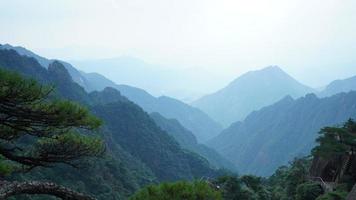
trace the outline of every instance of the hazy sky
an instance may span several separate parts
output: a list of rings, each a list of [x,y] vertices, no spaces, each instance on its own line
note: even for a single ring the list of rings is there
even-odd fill
[[[24,46],[45,56],[70,60],[104,58],[120,56],[128,56],[139,57],[147,62],[171,68],[205,71],[202,75],[215,80],[205,84],[215,89],[222,86],[244,72],[270,65],[278,65],[300,81],[314,87],[319,87],[334,79],[356,75],[356,0],[210,0],[0,0],[0,43],[7,43]]]

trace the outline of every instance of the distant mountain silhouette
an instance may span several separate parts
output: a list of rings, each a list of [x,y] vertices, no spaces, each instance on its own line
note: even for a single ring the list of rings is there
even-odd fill
[[[37,61],[42,67],[46,68],[50,67],[48,66],[55,61],[59,62],[66,68],[73,80],[75,82],[84,88],[88,92],[96,90],[95,86],[89,83],[89,82],[86,78],[86,73],[82,72],[79,71],[70,64],[64,61],[52,59],[48,59],[44,57],[40,56],[25,48],[20,46],[13,46],[9,44],[1,45],[0,43],[0,49],[10,49],[14,50],[19,54],[25,56],[31,57],[37,60]]]
[[[335,94],[343,92],[356,91],[356,76],[354,76],[349,78],[341,80],[336,80],[327,85],[325,89],[321,91],[321,92],[317,94],[322,97],[331,96]]]
[[[203,97],[192,103],[192,104],[205,112],[211,117],[222,124],[226,127],[230,125],[233,122],[243,120],[247,115],[253,111],[272,104],[276,102],[285,96],[290,95],[295,98],[306,94],[307,93],[315,91],[314,90],[300,83],[294,79],[277,66],[272,66],[256,71],[251,71],[237,78],[226,87],[212,94]]]
[[[201,82],[202,74],[195,69],[187,68],[182,69],[174,67],[148,63],[140,58],[127,56],[118,56],[118,57],[99,59],[77,60],[70,61],[74,66],[87,72],[96,72],[101,74],[120,84],[128,85],[144,89],[154,96],[158,96],[162,95],[171,96],[175,98],[183,99],[189,102],[196,99],[202,95],[203,88],[210,88]],[[200,74],[200,78],[196,76]],[[209,80],[205,75],[206,79],[204,80]]]
[[[204,142],[218,135],[222,129],[220,125],[209,117],[209,116],[200,110],[178,100],[170,97],[162,96],[157,98],[151,95],[145,91],[141,89],[125,85],[116,85],[115,88],[119,90],[122,94],[132,101],[139,105],[148,113],[157,112],[163,116],[170,119],[177,119],[182,125],[193,133],[197,138],[199,142]]]
[[[278,167],[286,164],[295,157],[299,156],[308,155],[314,145],[320,129],[325,126],[338,125],[350,118],[356,118],[356,92],[351,92],[347,93],[342,93],[326,98],[319,98],[314,94],[310,94],[295,100],[289,95],[271,106],[265,107],[248,115],[244,121],[235,123],[225,130],[217,137],[211,140],[208,145],[214,148],[220,153],[234,163],[238,168],[239,172],[244,174],[249,173],[266,176],[271,175]]]
[[[217,135],[222,129],[220,125],[209,117],[209,116],[200,110],[178,100],[170,97],[160,97],[156,98],[147,92],[145,90],[130,86],[117,84],[103,76],[97,73],[87,73],[79,71],[70,64],[66,62],[58,60],[50,60],[40,56],[22,47],[15,47],[8,44],[4,45],[0,45],[0,49],[13,49],[21,55],[35,58],[43,67],[47,68],[50,63],[57,61],[61,63],[67,69],[73,80],[75,82],[84,88],[87,92],[100,91],[107,87],[111,87],[120,91],[122,95],[126,96],[130,100],[142,107],[147,113],[158,112],[164,116],[164,117],[177,119],[182,125],[194,133],[199,141],[206,141]],[[130,63],[134,61],[126,61]]]

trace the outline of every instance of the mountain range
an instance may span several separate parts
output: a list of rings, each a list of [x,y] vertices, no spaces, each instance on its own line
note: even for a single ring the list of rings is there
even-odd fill
[[[35,179],[44,179],[56,182],[95,196],[99,199],[120,199],[125,198],[144,185],[163,181],[186,180],[202,177],[216,177],[220,172],[203,157],[196,153],[185,149],[169,134],[160,128],[148,114],[140,107],[122,95],[116,89],[108,88],[100,92],[96,91],[89,93],[73,80],[65,66],[60,61],[54,61],[45,68],[33,57],[19,55],[15,50],[0,50],[0,68],[15,71],[27,77],[36,79],[42,83],[54,85],[56,97],[72,100],[82,104],[103,120],[104,124],[100,131],[100,136],[104,139],[108,151],[104,157],[94,162],[91,167],[83,170],[72,169],[64,166],[59,166],[48,170],[37,169],[28,174],[12,177],[18,180]]]
[[[313,93],[297,99],[293,99],[290,95],[286,97],[274,104],[263,108],[248,115],[244,121],[240,122],[236,122],[226,129],[218,136],[210,141],[208,145],[214,148],[237,166],[239,172],[243,174],[255,174],[265,176],[269,176],[280,166],[287,164],[295,157],[308,155],[310,151],[315,145],[315,140],[318,135],[318,131],[325,126],[339,125],[350,118],[356,118],[356,92],[352,91],[348,93],[342,93],[329,97],[319,98]]]
[[[318,93],[318,96],[325,97],[334,95],[338,93],[344,92],[355,91],[356,89],[356,76],[354,76],[349,78],[341,80],[336,80],[332,82],[325,87],[325,89]]]
[[[142,107],[147,113],[157,112],[167,118],[175,118],[185,127],[193,133],[197,138],[199,142],[204,142],[219,134],[222,129],[221,125],[213,120],[206,114],[200,110],[176,99],[165,96],[159,97],[155,97],[142,89],[122,84],[117,84],[103,76],[96,73],[86,73],[78,70],[68,63],[63,61],[57,60],[68,70],[74,82],[75,82],[84,88],[87,92],[100,91],[107,87],[115,88],[120,91],[122,95],[126,96],[130,100]],[[40,56],[22,47],[15,47],[8,44],[0,45],[0,49],[13,49],[21,55],[35,58],[44,68],[48,68],[49,64],[56,60],[50,60]]]
[[[322,126],[338,124],[351,117],[355,117],[355,100],[356,78],[352,77],[347,79],[334,81],[328,85],[320,92],[300,83],[276,66],[267,67],[261,70],[248,72],[234,80],[226,87],[210,95],[205,96],[193,103],[196,108],[176,99],[164,96],[155,97],[144,90],[127,85],[117,84],[98,73],[86,73],[78,70],[68,63],[63,61],[47,59],[37,55],[22,47],[14,47],[10,45],[0,45],[0,67],[11,69],[46,83],[56,82],[60,96],[88,105],[96,114],[105,120],[106,124],[104,131],[113,160],[124,158],[128,160],[123,166],[128,174],[138,173],[144,180],[136,177],[131,184],[136,186],[150,182],[213,175],[217,173],[216,168],[237,169],[241,174],[250,173],[259,175],[268,176],[279,166],[287,163],[295,157],[306,155],[314,145],[314,141],[317,136],[317,132]],[[155,144],[151,147],[136,148],[136,145],[143,146],[150,143]],[[153,156],[162,156],[162,160],[147,159]],[[225,125],[225,131],[215,120]],[[173,166],[176,161],[181,162],[180,166]],[[177,173],[166,171],[167,167]],[[136,160],[135,168],[131,160]],[[208,146],[200,144],[207,141]],[[168,152],[169,157],[161,152]],[[102,162],[103,167],[108,163]]]
[[[314,91],[313,89],[300,83],[276,66],[272,66],[256,71],[251,71],[242,75],[233,81],[226,87],[212,94],[204,96],[191,104],[197,107],[204,111],[212,118],[220,123],[225,127],[229,126],[231,123],[242,120],[253,111],[258,110],[265,106],[271,105],[287,95],[290,95],[295,98]]]

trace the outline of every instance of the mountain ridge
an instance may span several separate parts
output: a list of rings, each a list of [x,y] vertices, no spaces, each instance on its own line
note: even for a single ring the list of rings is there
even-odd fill
[[[72,100],[82,104],[90,110],[93,114],[102,118],[104,123],[100,131],[107,147],[107,154],[102,158],[95,161],[92,167],[82,171],[61,167],[45,170],[37,170],[32,173],[13,178],[20,180],[25,180],[31,177],[35,178],[44,177],[48,180],[71,186],[79,187],[81,191],[95,196],[99,199],[121,199],[128,196],[144,185],[155,183],[162,181],[185,180],[206,176],[211,177],[217,176],[219,171],[211,167],[207,160],[198,154],[186,151],[167,133],[158,127],[146,112],[140,107],[121,95],[116,89],[108,88],[101,92],[88,93],[72,79],[69,73],[62,63],[56,61],[50,64],[47,69],[40,65],[34,58],[20,55],[14,50],[0,50],[0,68],[15,71],[25,76],[36,79],[42,83],[55,85],[56,91],[56,97]]]
[[[250,173],[265,176],[271,175],[278,167],[286,164],[295,157],[307,155],[314,145],[318,132],[322,127],[336,125],[342,123],[348,119],[356,117],[356,92],[351,92],[347,93],[341,93],[330,97],[322,98],[318,98],[315,94],[311,93],[297,99],[294,99],[288,96],[277,102],[269,106],[263,108],[248,115],[244,121],[234,123],[229,127],[222,131],[220,135],[206,143],[227,158],[237,166],[240,173]],[[266,166],[262,168],[259,166]]]
[[[345,79],[341,79],[335,80],[328,84],[322,91],[318,93],[318,96],[323,97],[331,96],[338,93],[344,92],[355,91],[356,89],[356,76],[353,76]]]
[[[270,66],[260,70],[252,71],[246,73],[240,76],[231,82],[225,87],[212,94],[203,97],[192,103],[192,105],[197,107],[206,112],[211,117],[222,124],[226,127],[236,121],[243,120],[248,114],[265,106],[271,105],[287,95],[291,95],[293,97],[298,97],[310,92],[314,92],[314,90],[300,83],[277,66]]]
[[[121,84],[117,84],[98,73],[86,73],[78,70],[70,64],[64,61],[56,60],[50,60],[40,56],[23,47],[14,47],[8,44],[6,45],[0,45],[0,49],[12,49],[16,51],[20,51],[19,54],[35,58],[39,63],[43,63],[45,64],[44,68],[48,68],[49,64],[56,61],[64,65],[72,77],[73,80],[81,86],[88,92],[96,91],[100,91],[107,87],[111,87],[120,91],[122,95],[123,95],[140,106],[148,113],[157,112],[168,118],[175,118],[185,127],[195,134],[200,142],[204,142],[217,135],[222,129],[221,125],[212,119],[202,111],[174,98],[168,97],[154,97],[145,90],[135,87]],[[179,107],[181,109],[175,109]]]

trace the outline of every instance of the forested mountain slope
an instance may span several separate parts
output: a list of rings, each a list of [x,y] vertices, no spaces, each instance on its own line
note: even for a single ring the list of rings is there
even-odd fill
[[[48,59],[44,57],[38,55],[23,47],[19,46],[13,46],[8,44],[2,45],[0,43],[0,49],[9,50],[15,50],[18,54],[34,58],[42,67],[47,68],[55,61],[59,62],[64,66],[71,76],[72,80],[78,84],[82,87],[87,91],[92,91],[96,89],[93,85],[91,85],[89,81],[86,78],[84,72],[83,74],[72,66],[72,65],[66,62],[58,60],[52,59]]]
[[[62,167],[46,170],[38,169],[27,175],[13,178],[18,179],[34,178],[52,180],[94,195],[100,199],[118,199],[126,197],[144,184],[166,180],[189,179],[204,176],[213,176],[218,173],[211,168],[207,160],[196,154],[183,150],[174,139],[158,127],[150,117],[140,107],[121,96],[119,92],[113,89],[108,89],[101,92],[95,92],[89,95],[86,91],[73,81],[64,66],[59,62],[53,62],[46,70],[33,58],[19,55],[15,50],[0,50],[0,67],[18,72],[28,77],[32,77],[43,83],[52,84],[56,87],[57,96],[76,101],[89,107],[93,112],[104,120],[104,125],[100,132],[107,145],[107,155],[103,158],[92,162],[94,166],[83,170],[70,169]]]
[[[315,94],[310,94],[295,100],[289,96],[274,104],[252,113],[242,122],[237,122],[233,124],[225,130],[217,137],[211,140],[208,144],[231,161],[237,166],[240,173],[249,173],[266,176],[271,175],[277,167],[286,164],[296,156],[307,155],[314,145],[319,129],[324,126],[337,125],[345,121],[351,117],[356,118],[356,92],[350,92],[348,93],[343,93],[327,98],[318,98]]]
[[[213,165],[218,168],[224,168],[232,171],[236,171],[236,167],[229,161],[223,157],[213,149],[203,144],[199,144],[194,134],[182,126],[177,120],[173,119],[167,119],[158,113],[151,113],[150,115],[157,125],[164,130],[169,134],[174,137],[177,142],[184,148],[193,152],[196,152],[203,156]]]
[[[156,98],[144,90],[132,86],[116,84],[102,75],[95,73],[87,73],[79,71],[70,64],[66,62],[57,60],[57,62],[61,63],[69,72],[73,80],[88,92],[95,91],[100,91],[107,87],[115,88],[121,92],[121,94],[125,96],[148,112],[158,112],[168,118],[175,118],[185,127],[194,133],[199,141],[205,141],[217,135],[222,129],[220,125],[209,117],[209,116],[200,110],[173,98],[167,97],[160,97]],[[47,68],[54,61],[40,56],[22,47],[15,47],[7,44],[5,45],[0,45],[0,49],[10,49],[14,50],[20,54],[35,58],[40,63],[42,67]]]

